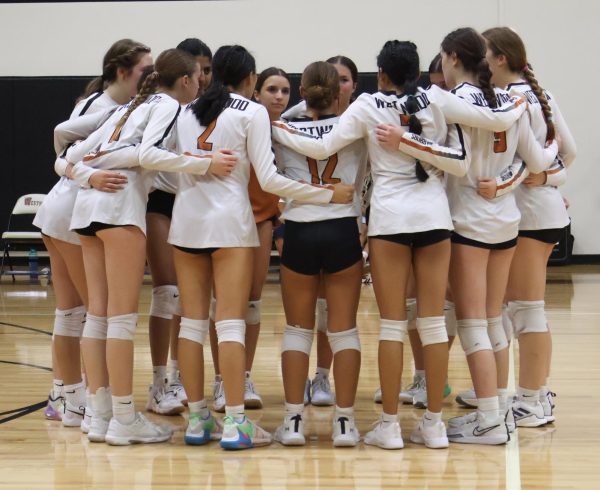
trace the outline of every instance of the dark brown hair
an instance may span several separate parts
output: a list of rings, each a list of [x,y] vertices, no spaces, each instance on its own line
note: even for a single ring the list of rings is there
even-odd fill
[[[466,71],[478,77],[478,84],[482,91],[489,106],[493,108],[497,108],[497,101],[496,96],[491,84],[491,73],[485,57],[486,51],[486,46],[485,41],[481,35],[471,28],[460,28],[449,33],[442,42],[441,47],[444,52],[448,55],[454,53],[461,62]]]
[[[128,39],[121,39],[113,44],[106,53],[103,59],[103,64],[102,75],[89,82],[85,89],[83,98],[86,98],[93,93],[103,91],[107,85],[113,82],[117,79],[117,72],[118,68],[123,68],[129,71],[138,63],[143,55],[151,52],[150,48],[138,42]]]
[[[289,82],[290,82],[289,76],[285,71],[280,68],[274,67],[269,67],[264,70],[258,75],[256,84],[255,89],[256,92],[260,92],[265,82],[269,77],[274,76],[280,76],[284,78]]]
[[[310,64],[306,67],[302,75],[301,82],[301,86],[304,90],[306,103],[308,107],[319,111],[327,109],[337,98],[339,94],[339,76],[337,71],[333,65],[327,62],[319,61]]]
[[[539,85],[533,71],[527,61],[526,49],[522,40],[517,33],[507,27],[497,27],[486,30],[483,35],[487,41],[488,47],[496,56],[503,55],[505,56],[510,70],[515,73],[521,73],[523,77],[529,84],[540,104],[547,128],[547,132],[546,139],[549,141],[555,139],[555,128],[553,123],[552,112],[545,94],[543,90]]]

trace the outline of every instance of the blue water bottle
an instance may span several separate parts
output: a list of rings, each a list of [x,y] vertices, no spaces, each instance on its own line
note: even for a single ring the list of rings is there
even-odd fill
[[[29,274],[31,281],[37,281],[38,279],[39,267],[37,251],[35,248],[31,248],[28,255]]]

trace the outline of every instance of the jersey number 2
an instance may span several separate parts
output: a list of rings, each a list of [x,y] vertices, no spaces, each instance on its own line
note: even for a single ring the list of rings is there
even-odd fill
[[[197,143],[197,148],[203,150],[208,151],[212,151],[213,143],[206,142],[211,134],[215,129],[217,120],[216,119],[212,121],[198,138]]]
[[[507,151],[507,138],[505,130],[504,132],[494,132],[494,140],[493,151],[496,153],[503,153]]]
[[[307,157],[307,161],[309,169],[311,176],[311,180],[312,184],[335,184],[341,181],[339,178],[333,178],[332,176],[337,166],[338,160],[337,153],[330,156],[328,160],[324,170],[321,176],[319,176],[317,160]]]

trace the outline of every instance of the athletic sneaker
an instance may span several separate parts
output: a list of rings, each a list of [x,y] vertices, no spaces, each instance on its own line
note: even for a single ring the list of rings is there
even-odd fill
[[[525,403],[521,401],[517,401],[512,406],[512,410],[514,417],[515,423],[517,427],[538,427],[546,424],[547,421],[544,415],[544,409],[539,401],[535,402],[535,404]]]
[[[427,395],[426,384],[425,379],[423,379],[421,385],[418,390],[414,393],[412,403],[414,407],[422,409],[427,409]],[[443,397],[446,398],[451,392],[450,386],[446,383],[444,387]]]
[[[543,408],[544,412],[544,416],[549,424],[555,422],[555,417],[553,414],[555,406],[553,398],[557,395],[549,390],[545,395],[540,396],[540,402]]]
[[[381,404],[382,402],[382,391],[380,387],[376,389],[373,399],[375,403]]]
[[[335,398],[332,392],[328,377],[320,375],[316,375],[311,382],[311,390],[310,403],[315,406],[331,406],[335,404]]]
[[[450,418],[447,423],[449,428],[455,428],[460,427],[466,424],[469,424],[477,420],[477,411],[473,411],[465,415],[456,417]]]
[[[182,405],[187,406],[188,402],[187,395],[183,386],[181,382],[178,380],[169,384],[168,390],[173,391],[177,399]]]
[[[226,416],[223,421],[223,434],[220,443],[221,447],[225,449],[234,450],[248,449],[254,447],[270,445],[272,441],[272,435],[245,417],[242,422],[236,422],[234,418],[230,416]]]
[[[457,443],[493,445],[505,444],[509,439],[508,430],[503,418],[498,416],[489,420],[478,413],[475,419],[458,426],[449,425],[447,435],[449,441]]]
[[[223,429],[223,424],[210,413],[207,418],[202,418],[200,414],[196,413],[191,413],[189,419],[188,425],[184,437],[184,442],[189,445],[203,445],[215,440],[221,440]]]
[[[274,435],[274,440],[286,446],[303,446],[306,442],[304,434],[304,422],[301,414],[297,414],[293,415],[285,415],[283,422],[277,429]]]
[[[425,404],[426,402],[426,385],[425,378],[415,375],[413,378],[413,382],[404,390],[400,392],[399,399],[402,403],[409,404],[413,404],[414,396],[419,392],[425,392]]]
[[[474,388],[461,392],[456,396],[456,402],[464,407],[471,408],[477,408],[478,403]]]
[[[87,434],[89,433],[91,423],[92,415],[92,411],[90,406],[89,405],[85,407],[83,420],[81,422],[80,426],[82,433]]]
[[[64,412],[62,416],[62,422],[63,426],[68,427],[81,427],[82,422],[84,418],[85,409],[87,408],[83,405],[77,407],[65,401],[64,408]]]
[[[421,419],[411,434],[410,439],[413,443],[426,445],[429,448],[448,448],[449,443],[444,422],[440,421],[431,426],[425,426],[423,418]]]
[[[310,404],[311,400],[310,401],[311,391],[311,383],[310,379],[307,379],[305,384],[304,397],[303,402],[305,406],[309,404]]]
[[[505,423],[506,423],[509,434],[514,432],[516,429],[516,425],[514,415],[512,409],[512,404],[509,404],[509,406],[506,412],[505,417]]]
[[[367,433],[364,439],[365,444],[377,446],[383,449],[401,449],[405,446],[402,438],[400,425],[397,421],[392,423],[385,423],[381,419],[375,423],[373,429]]]
[[[354,417],[345,415],[335,416],[334,414],[332,438],[334,447],[353,447],[357,445],[360,440],[360,435],[355,425]]]
[[[262,408],[263,404],[262,399],[260,395],[257,391],[249,374],[246,374],[245,380],[244,403],[245,408],[258,409]]]
[[[141,412],[137,412],[134,421],[130,424],[122,424],[114,417],[111,419],[106,433],[105,440],[109,445],[128,445],[136,443],[154,443],[168,441],[172,435],[172,430],[165,426],[156,424],[148,420]]]
[[[105,442],[105,437],[109,427],[110,419],[106,419],[96,415],[92,415],[91,421],[88,432],[87,436],[89,441],[94,442]]]
[[[213,399],[214,397],[213,406],[213,410],[217,412],[222,413],[225,411],[225,407],[226,403],[224,389],[223,380],[219,380],[214,382],[213,387]]]
[[[148,400],[146,410],[152,412],[163,415],[176,415],[184,412],[185,408],[183,404],[178,400],[174,391],[166,388],[166,386],[160,386],[150,385],[149,388]]]
[[[65,401],[64,397],[60,396],[52,397],[53,392],[51,391],[48,397],[48,401],[44,413],[45,418],[49,420],[54,420],[58,421],[62,420],[62,415],[64,412],[64,405]]]

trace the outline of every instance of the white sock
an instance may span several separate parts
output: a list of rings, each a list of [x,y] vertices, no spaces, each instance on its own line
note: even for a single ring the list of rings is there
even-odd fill
[[[354,407],[343,407],[343,408],[336,405],[335,408],[335,417],[342,417],[340,416],[353,417],[354,415]]]
[[[509,390],[505,389],[498,388],[497,392],[499,401],[500,415],[504,416],[508,408],[508,391]]]
[[[168,382],[167,375],[167,366],[153,366],[153,383],[155,387],[159,387],[164,386]]]
[[[415,373],[413,379],[415,381],[425,378],[425,370],[419,370],[415,369]]]
[[[119,423],[126,425],[132,424],[135,420],[135,407],[133,401],[133,394],[125,396],[112,396],[112,401],[113,415]]]
[[[167,375],[170,383],[176,382],[178,377],[178,362],[177,360],[169,359],[167,363]]]
[[[84,383],[82,382],[71,385],[65,385],[64,389],[66,401],[72,406],[77,407],[86,407],[86,395]]]
[[[540,387],[539,396],[539,400],[541,401],[545,399],[549,391],[547,385],[544,385]]]
[[[382,417],[381,417],[384,427],[390,424],[398,422],[398,419],[397,414],[388,414],[384,412],[382,412]]]
[[[521,402],[531,405],[535,405],[539,400],[540,394],[540,390],[532,390],[524,388],[519,386],[517,390],[518,398]]]
[[[440,412],[436,413],[432,412],[427,409],[423,417],[423,422],[425,427],[429,427],[433,426],[442,420],[442,413]]]
[[[188,406],[189,408],[190,414],[195,413],[199,414],[203,419],[207,419],[210,414],[207,404],[206,400],[202,398],[202,400],[194,402],[188,402]]]
[[[493,419],[498,418],[499,410],[499,406],[498,395],[493,397],[483,398],[478,398],[478,407],[477,411],[487,419]]]
[[[330,370],[325,368],[319,367],[317,367],[316,370],[316,377],[320,376],[328,379]]]
[[[108,421],[112,416],[112,400],[109,387],[102,387],[97,390],[95,394],[90,394],[90,400],[93,412],[93,416],[97,416],[103,419]]]
[[[245,417],[244,406],[245,405],[231,406],[227,406],[226,404],[225,410],[226,416],[230,416],[231,417],[238,423],[244,422],[243,421]]]
[[[304,408],[304,404],[295,404],[287,403],[286,401],[285,406],[286,415],[303,415]]]
[[[53,385],[51,397],[54,399],[63,396],[64,384],[62,380],[58,379],[54,379],[53,381]]]

